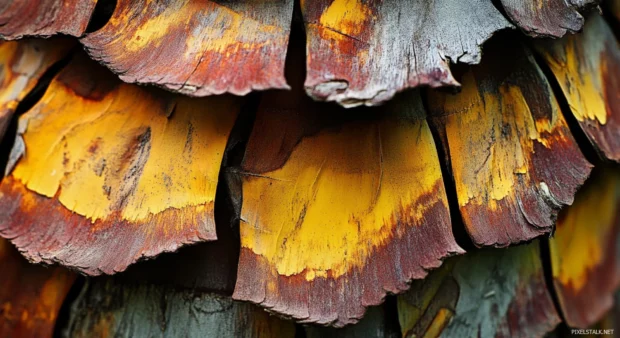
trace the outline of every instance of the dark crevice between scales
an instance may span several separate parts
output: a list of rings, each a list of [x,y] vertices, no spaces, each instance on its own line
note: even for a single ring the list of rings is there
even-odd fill
[[[65,331],[68,327],[70,323],[70,316],[72,309],[73,304],[77,301],[80,295],[86,286],[86,277],[79,275],[78,276],[65,298],[62,305],[59,310],[54,327],[53,333],[52,337],[56,338],[60,338],[65,336]]]
[[[559,298],[554,285],[552,271],[551,255],[550,250],[549,244],[550,238],[544,238],[540,240],[540,255],[546,288],[551,296],[556,311],[560,317],[562,323],[565,323],[566,321],[560,305]]]
[[[601,165],[604,160],[602,155],[598,153],[594,146],[581,127],[572,112],[569,104],[555,76],[543,58],[534,50],[533,54],[536,62],[542,71],[550,85],[558,103],[562,114],[565,119],[571,133],[585,158],[596,167],[593,171],[590,176],[598,174],[596,168]],[[554,284],[549,237],[540,240],[540,253],[545,282],[547,288],[550,294],[557,312],[562,320],[556,331],[566,333],[568,330],[565,317],[561,307],[557,291]],[[561,214],[566,212],[566,207],[560,213],[557,219],[561,219]],[[588,184],[589,178],[584,184]],[[553,237],[553,232],[549,235]]]
[[[307,334],[305,330],[305,325],[297,323],[295,323],[295,334],[294,338],[307,338]]]
[[[620,42],[620,18],[616,18],[611,11],[610,7],[612,6],[611,4],[614,0],[609,1],[609,0],[603,5],[605,5],[602,12],[605,20],[610,27],[617,40]]]
[[[600,164],[603,159],[603,155],[599,154],[579,124],[576,118],[573,114],[567,99],[564,94],[555,76],[545,61],[537,52],[533,51],[532,53],[538,65],[549,83],[556,98],[559,104],[561,112],[566,121],[571,133],[585,158],[592,164],[596,166]]]
[[[62,69],[68,65],[72,58],[79,49],[79,47],[74,47],[66,56],[55,63],[46,70],[41,76],[34,87],[18,104],[12,116],[5,133],[0,142],[0,168],[2,168],[0,175],[1,178],[4,174],[9,158],[10,153],[14,143],[17,132],[18,120],[20,116],[27,112],[36,104],[40,101],[50,84],[52,80]]]
[[[399,320],[398,312],[397,295],[387,295],[383,304],[385,317],[385,333],[391,333],[395,337],[399,336],[402,331]]]
[[[510,17],[507,13],[502,3],[501,4],[501,0],[491,0],[492,5],[505,17],[507,21],[513,24],[516,28],[520,29],[516,23],[512,21]]]
[[[108,22],[112,16],[117,5],[117,0],[98,0],[90,19],[85,32],[86,34],[94,32],[104,27]]]
[[[456,185],[452,173],[449,155],[443,145],[442,139],[439,131],[434,124],[429,121],[428,125],[432,135],[438,155],[442,176],[447,197],[453,235],[458,245],[467,252],[477,249],[473,242],[467,231],[459,208]],[[424,89],[421,96],[423,106],[426,113],[430,114],[427,91],[432,89]],[[453,64],[452,68],[458,68],[466,66],[454,66]],[[454,88],[446,88],[445,90],[449,90],[454,91]],[[428,119],[432,118],[429,115]]]

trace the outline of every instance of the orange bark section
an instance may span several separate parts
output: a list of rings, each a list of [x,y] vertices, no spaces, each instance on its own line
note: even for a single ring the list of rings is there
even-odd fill
[[[51,268],[29,264],[7,240],[0,239],[0,270],[2,274],[0,281],[0,337],[51,337],[60,308],[75,279],[76,275],[63,268],[57,267]]]

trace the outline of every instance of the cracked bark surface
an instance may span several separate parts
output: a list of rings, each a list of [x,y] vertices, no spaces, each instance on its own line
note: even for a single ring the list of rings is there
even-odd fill
[[[462,1],[440,0],[428,2],[424,1],[397,1],[322,0],[301,2],[307,34],[307,74],[305,85],[307,93],[316,100],[333,101],[347,107],[362,105],[378,105],[391,99],[395,93],[414,87],[425,85],[433,87],[458,85],[449,68],[449,63],[479,63],[481,58],[481,45],[497,31],[512,26],[489,0],[466,0]]]
[[[181,0],[165,1],[119,0],[111,19],[103,28],[87,36],[81,40],[91,56],[107,66],[125,82],[157,85],[166,89],[192,96],[203,96],[226,93],[244,95],[253,90],[262,90],[274,88],[284,89],[288,87],[284,78],[284,63],[292,18],[293,0],[271,1],[219,1]]]
[[[112,75],[82,55],[76,58],[54,78],[45,94],[35,106],[20,118],[16,145],[12,157],[14,167],[0,185],[0,235],[9,239],[33,262],[60,263],[87,274],[114,273],[126,269],[128,265],[140,259],[175,250],[185,244],[216,239],[213,208],[220,167],[227,140],[243,101],[226,96],[194,100],[184,97],[122,83]]]
[[[117,273],[136,261],[195,242],[208,241],[132,267],[112,278],[92,278],[72,307],[66,336],[169,336],[188,335],[292,337],[294,324],[268,315],[263,310],[309,325],[299,327],[308,337],[353,336],[395,337],[394,306],[379,306],[389,294],[400,293],[399,317],[404,336],[541,336],[560,321],[545,283],[538,241],[506,250],[473,249],[466,257],[447,258],[464,252],[453,236],[452,223],[462,216],[475,245],[504,247],[552,232],[559,209],[573,202],[573,195],[592,169],[570,132],[548,81],[518,38],[487,46],[482,66],[448,68],[450,49],[440,37],[410,50],[416,63],[421,54],[442,51],[437,61],[447,80],[436,85],[462,84],[461,93],[426,90],[426,107],[418,91],[405,92],[382,107],[359,107],[352,110],[311,100],[304,94],[302,56],[291,63],[293,92],[273,91],[245,99],[228,96],[193,98],[124,82],[80,55],[56,77],[40,101],[22,116],[8,176],[0,185],[0,235],[11,239],[32,262],[64,264],[86,274]],[[239,69],[254,61],[271,70],[252,55],[283,46],[284,26],[259,32],[248,28],[290,16],[292,2],[174,1],[125,3],[106,29],[119,29],[117,56],[129,57],[133,49],[146,53],[135,73],[157,70],[168,89],[198,96],[216,93],[211,87],[175,82],[169,76],[197,58],[192,75],[204,66],[201,45],[180,41],[196,48],[189,56],[168,41],[186,33],[189,24],[200,21],[198,36],[204,41],[238,44],[207,63],[226,75],[207,72],[224,92],[249,78]],[[617,179],[596,180],[561,217],[551,246],[551,276],[566,323],[582,328],[593,324],[610,308],[611,296],[620,281],[617,257]],[[617,40],[602,18],[587,23],[584,34],[547,44],[554,55],[547,60],[571,111],[599,151],[610,160],[616,156]],[[406,41],[383,40],[369,50],[367,36],[392,27],[395,7],[404,26],[413,19],[402,10],[424,5],[383,1],[335,0],[302,4],[305,16],[319,15],[305,25],[321,38],[320,51],[310,50],[306,63],[330,67],[343,59],[342,55],[319,61],[317,52],[359,53],[366,62],[378,52],[397,55]],[[23,264],[25,273],[2,279],[6,290],[0,297],[20,306],[0,304],[1,332],[50,331],[60,308],[59,292],[40,292],[56,298],[34,297],[52,280],[65,278],[57,267],[28,278],[23,299],[17,279],[40,267]],[[65,47],[54,39],[0,43],[0,96],[9,115]],[[243,153],[244,144],[232,156],[227,145],[245,142],[245,136],[229,141],[235,118],[247,101],[243,125],[255,123],[243,160],[225,163],[220,177],[220,162]],[[342,96],[326,97],[346,106],[377,104],[389,99],[384,92],[367,100],[348,96],[350,80],[334,80],[322,88]],[[245,37],[229,36],[230,28],[273,35],[260,47],[244,45]],[[474,45],[462,46],[457,60],[476,62],[484,35]],[[227,188],[240,215],[216,212]],[[446,14],[465,5],[441,1],[424,4]],[[129,36],[127,13],[147,21]],[[264,57],[278,64],[277,71],[283,84],[284,54]],[[347,70],[352,77],[367,71],[389,73],[366,65]],[[430,32],[455,34],[444,21]],[[421,19],[429,30],[434,20],[430,14]],[[0,240],[0,270],[4,272],[3,249]],[[67,278],[55,285],[60,290],[70,284]],[[403,73],[396,62],[388,68]],[[231,181],[217,184],[225,174]],[[242,218],[239,230],[233,216]],[[227,61],[239,63],[219,69]],[[479,20],[494,20],[495,13]],[[254,302],[260,307],[230,299]]]
[[[563,36],[567,33],[575,33],[581,30],[585,21],[580,11],[588,9],[597,5],[598,0],[571,1],[561,0],[501,0],[501,3],[508,16],[515,24],[529,35],[535,37],[554,37],[558,38]]]
[[[283,321],[266,313],[253,305],[233,301],[229,298],[207,293],[194,292],[190,289],[177,289],[147,284],[126,284],[110,278],[96,278],[87,283],[72,306],[71,316],[68,325],[63,331],[63,337],[149,337],[215,337],[292,338],[296,335],[293,323]]]
[[[495,246],[502,247],[530,240],[540,235],[551,232],[560,208],[573,202],[574,194],[588,176],[592,166],[584,157],[570,132],[550,85],[536,64],[531,53],[520,43],[499,42],[493,49],[488,49],[489,62],[468,69],[462,76],[463,88],[459,94],[453,94],[436,91],[429,92],[428,100],[431,120],[439,132],[456,188],[458,205],[467,231],[476,246]],[[513,59],[512,66],[506,66],[499,55],[510,55]]]
[[[234,298],[259,304],[270,311],[305,322],[339,327],[356,322],[363,316],[366,307],[380,304],[387,293],[399,293],[407,289],[409,280],[423,278],[428,270],[440,266],[443,258],[463,252],[454,240],[439,161],[434,142],[427,123],[419,94],[414,92],[382,108],[347,116],[340,107],[312,101],[302,93],[301,76],[297,74],[293,95],[282,91],[265,94],[258,108],[257,118],[238,174],[242,180],[243,203],[241,209],[241,253]]]
[[[561,40],[538,42],[535,47],[542,56],[551,70],[568,102],[570,111],[592,144],[602,157],[615,161],[620,163],[620,48],[614,33],[602,17],[598,15],[592,15],[588,21],[581,34],[567,37]]]
[[[4,0],[0,5],[0,38],[10,40],[19,39],[26,36],[35,36],[46,37],[58,34],[64,34],[78,37],[82,35],[86,29],[96,4],[98,0]]]

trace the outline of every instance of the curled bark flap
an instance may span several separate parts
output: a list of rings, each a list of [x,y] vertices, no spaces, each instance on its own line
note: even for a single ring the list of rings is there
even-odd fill
[[[66,39],[34,40],[29,39],[17,42],[10,41],[0,42],[0,140],[3,137],[7,127],[18,105],[33,89],[41,77],[51,66],[62,58],[66,56],[69,50],[74,44],[70,41]]]

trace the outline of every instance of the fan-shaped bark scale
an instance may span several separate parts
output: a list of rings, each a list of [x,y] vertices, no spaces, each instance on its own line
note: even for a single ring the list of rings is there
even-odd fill
[[[209,337],[232,338],[244,337],[263,338],[295,338],[295,323],[282,320],[265,312],[251,304],[232,301],[229,297],[181,288],[173,288],[147,283],[127,283],[118,278],[99,278],[86,285],[73,305],[69,325],[64,329],[67,335],[73,337],[166,337]]]
[[[284,66],[292,16],[293,0],[271,1],[218,1],[184,0],[161,1],[119,0],[111,19],[103,28],[87,36],[81,40],[92,57],[106,65],[124,81],[158,85],[170,90],[193,96],[202,96],[226,93],[244,95],[253,90],[261,90],[273,88],[288,88],[284,76]]]
[[[241,211],[241,254],[234,298],[254,302],[272,311],[301,321],[339,326],[357,322],[364,315],[365,307],[380,304],[387,293],[398,293],[407,289],[409,280],[423,278],[428,270],[440,266],[443,258],[462,252],[453,238],[446,196],[438,157],[433,139],[426,121],[419,95],[414,93],[378,111],[367,112],[365,118],[359,119],[361,112],[346,116],[342,110],[329,105],[314,103],[298,92],[294,96],[287,93],[268,93],[263,98],[240,172],[243,184],[243,205]]]
[[[575,193],[589,175],[591,166],[584,157],[572,136],[549,84],[535,62],[532,55],[519,44],[508,45],[504,43],[490,53],[488,61],[467,71],[462,77],[463,89],[458,95],[436,91],[430,93],[428,98],[432,119],[441,135],[456,186],[458,203],[467,231],[477,246],[506,246],[528,240],[551,231],[560,208],[571,204]],[[513,67],[505,64],[499,55],[511,55],[514,59]]]
[[[151,257],[165,251],[174,251],[183,244],[216,239],[213,217],[213,205],[220,165],[228,137],[242,102],[234,97],[226,96],[195,100],[158,91],[146,90],[134,85],[122,84],[111,74],[82,57],[75,60],[54,79],[42,99],[28,112],[20,118],[17,144],[12,157],[15,165],[11,173],[0,185],[0,234],[13,242],[27,258],[35,262],[56,262],[78,269],[86,274],[112,273],[123,270],[130,264],[143,257]]]

